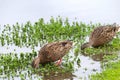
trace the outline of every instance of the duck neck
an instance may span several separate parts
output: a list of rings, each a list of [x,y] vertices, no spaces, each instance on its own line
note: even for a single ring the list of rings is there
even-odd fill
[[[90,42],[86,42],[88,43],[84,43],[81,47],[81,50],[85,50],[83,49],[87,48],[91,46]]]
[[[40,63],[43,63],[44,62],[44,58],[43,60],[44,56],[43,55],[39,55]]]

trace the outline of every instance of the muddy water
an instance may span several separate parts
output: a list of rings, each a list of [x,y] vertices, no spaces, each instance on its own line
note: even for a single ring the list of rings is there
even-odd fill
[[[79,67],[77,63],[74,64],[74,70],[76,70],[72,73],[69,73],[67,72],[63,74],[60,74],[62,73],[56,75],[52,74],[48,76],[46,76],[42,79],[45,80],[58,80],[56,79],[63,80],[65,79],[70,80],[76,80],[80,79],[85,80],[89,80],[89,76],[92,74],[96,74],[94,73],[99,72],[102,70],[100,66],[100,62],[99,61],[95,61],[88,56],[86,56],[79,54],[78,57],[80,60],[80,65]],[[13,45],[12,46],[8,46],[0,47],[1,49],[0,48],[0,53],[6,53],[13,52],[17,53],[24,52],[32,52],[32,50],[30,48],[24,47],[21,48]],[[37,52],[40,48],[41,47],[35,47],[35,49]],[[19,75],[18,77],[15,77],[14,80],[18,80],[20,79]],[[73,53],[74,50],[71,50],[70,52],[73,57],[74,53],[73,55],[74,51]],[[34,79],[36,78],[34,76],[36,75],[31,75],[33,80]],[[24,71],[23,72],[24,74]],[[12,77],[11,78],[12,80]],[[27,77],[26,78],[27,80]]]

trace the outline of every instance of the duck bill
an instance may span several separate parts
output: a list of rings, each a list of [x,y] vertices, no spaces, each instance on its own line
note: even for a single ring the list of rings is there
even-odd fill
[[[120,32],[120,27],[119,25],[117,33],[118,32]]]

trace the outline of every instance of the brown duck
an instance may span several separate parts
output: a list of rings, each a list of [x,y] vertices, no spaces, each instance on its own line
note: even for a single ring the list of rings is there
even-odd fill
[[[38,57],[35,58],[32,63],[32,67],[34,68],[38,68],[39,66],[39,64],[44,64],[49,62],[53,62],[59,60],[56,65],[59,65],[61,62],[63,56],[72,48],[72,44],[74,44],[69,40],[65,40],[67,41],[61,41],[50,43],[47,44],[42,47],[39,52]]]
[[[113,39],[116,34],[116,33],[120,31],[120,26],[116,26],[116,24],[111,25],[101,26],[94,29],[89,38],[89,42],[85,43],[81,46],[81,50],[85,49],[86,48],[91,46],[94,47],[98,47],[103,45],[109,42]]]

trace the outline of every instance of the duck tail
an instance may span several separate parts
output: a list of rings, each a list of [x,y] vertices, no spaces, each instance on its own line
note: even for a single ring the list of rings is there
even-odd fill
[[[32,65],[33,68],[38,68],[39,67],[40,59],[39,57],[36,57],[33,61],[31,65]]]
[[[81,46],[81,50],[84,50],[86,48],[91,46],[92,45],[88,42],[86,43],[85,43]]]

